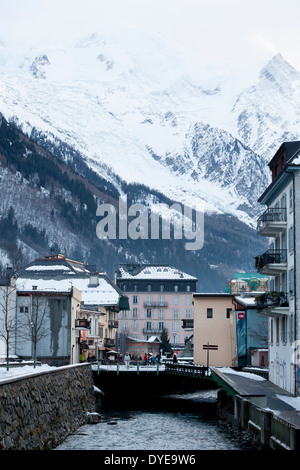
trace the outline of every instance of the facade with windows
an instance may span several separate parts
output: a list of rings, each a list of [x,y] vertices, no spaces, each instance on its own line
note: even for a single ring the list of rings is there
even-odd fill
[[[152,336],[160,336],[163,329],[167,329],[170,342],[174,349],[183,349],[187,340],[193,335],[193,294],[196,290],[197,279],[192,276],[167,265],[121,264],[116,274],[115,281],[118,286],[129,298],[130,310],[119,312],[119,332],[124,333],[129,337],[141,340],[147,340]]]
[[[296,395],[300,395],[299,368],[299,361],[297,354],[299,339],[299,297],[300,293],[298,273],[299,273],[300,233],[300,141],[282,143],[269,164],[272,175],[272,182],[258,201],[268,207],[258,220],[257,231],[260,236],[268,238],[269,246],[266,252],[256,257],[256,265],[258,272],[269,276],[269,291],[257,299],[260,303],[260,313],[269,319],[269,379],[275,384]]]
[[[96,266],[88,266],[76,261],[67,259],[59,254],[37,259],[22,270],[14,280],[15,296],[14,314],[18,330],[15,336],[14,354],[25,359],[33,357],[33,343],[37,346],[36,355],[39,360],[51,364],[63,365],[71,363],[78,363],[81,359],[85,360],[88,354],[96,359],[104,359],[109,351],[115,349],[118,324],[118,312],[122,309],[129,309],[128,299],[106,274],[97,272]],[[39,322],[44,332],[37,342],[31,340],[35,322]],[[25,338],[19,335],[27,330]]]

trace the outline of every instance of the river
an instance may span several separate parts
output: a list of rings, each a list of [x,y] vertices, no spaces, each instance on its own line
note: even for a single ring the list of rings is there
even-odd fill
[[[153,400],[147,399],[143,404],[139,403],[135,406],[131,403],[120,406],[116,403],[114,407],[104,407],[101,412],[102,420],[97,424],[88,424],[83,426],[74,434],[69,436],[56,450],[70,450],[125,451],[142,450],[146,451],[159,450],[164,451],[239,450],[253,450],[258,448],[254,442],[246,435],[240,431],[233,430],[228,424],[218,418],[216,411],[217,390],[202,390],[191,393],[170,394]]]

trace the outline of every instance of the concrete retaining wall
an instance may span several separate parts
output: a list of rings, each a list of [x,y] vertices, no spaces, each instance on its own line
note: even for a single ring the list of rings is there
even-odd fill
[[[0,450],[37,450],[52,449],[61,443],[68,435],[76,430],[86,422],[86,414],[95,411],[96,402],[91,368],[89,364],[78,365],[55,368],[49,372],[42,372],[7,380],[0,383]]]

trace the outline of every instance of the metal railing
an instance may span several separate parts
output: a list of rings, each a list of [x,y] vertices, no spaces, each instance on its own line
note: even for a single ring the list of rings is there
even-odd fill
[[[179,375],[183,375],[193,377],[197,377],[202,378],[209,377],[211,373],[210,368],[205,366],[185,365],[170,363],[167,362],[165,365],[165,371],[168,373]]]
[[[257,297],[256,301],[257,303],[257,309],[262,310],[271,307],[287,307],[289,306],[288,297],[287,293],[283,292],[269,291],[264,293]]]
[[[263,254],[256,257],[255,260],[255,265],[258,270],[262,269],[265,266],[269,264],[282,264],[287,263],[287,250],[285,249],[281,249],[275,250],[270,249]]]
[[[143,304],[145,308],[167,308],[168,306],[168,302],[162,301],[143,301],[145,302]]]
[[[286,208],[269,208],[260,216],[257,222],[257,231],[261,230],[268,222],[286,222],[287,220],[287,213]]]

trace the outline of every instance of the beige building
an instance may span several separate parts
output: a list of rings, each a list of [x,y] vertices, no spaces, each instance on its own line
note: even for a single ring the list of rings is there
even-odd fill
[[[235,296],[227,293],[213,294],[205,293],[196,293],[193,295],[194,305],[194,363],[198,365],[222,367],[233,367],[237,365],[236,329],[235,322],[235,312],[236,304],[233,303]],[[209,344],[209,349],[206,348]]]

